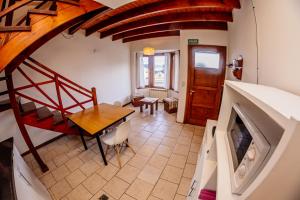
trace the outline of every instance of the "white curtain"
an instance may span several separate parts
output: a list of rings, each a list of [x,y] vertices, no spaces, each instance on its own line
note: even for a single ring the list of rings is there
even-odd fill
[[[136,66],[137,72],[136,76],[137,74],[136,81],[137,79],[136,84],[137,88],[143,88],[145,87],[144,76],[144,72],[143,59],[142,61],[143,57],[143,53],[139,52],[136,55]]]
[[[170,79],[171,79],[170,75],[170,71],[171,57],[170,53],[166,53],[164,54],[165,56],[165,64],[166,62],[165,71],[165,77],[164,88],[168,89],[170,85]]]
[[[179,51],[176,51],[175,54],[174,70],[173,89],[176,91],[180,90],[179,89],[179,70],[180,62],[179,58],[180,60],[180,55]]]

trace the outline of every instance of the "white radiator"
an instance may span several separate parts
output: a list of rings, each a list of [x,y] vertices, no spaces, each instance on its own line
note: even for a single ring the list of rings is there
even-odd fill
[[[149,91],[149,96],[152,97],[159,98],[159,101],[162,101],[163,99],[168,97],[168,90],[166,89],[150,88]]]

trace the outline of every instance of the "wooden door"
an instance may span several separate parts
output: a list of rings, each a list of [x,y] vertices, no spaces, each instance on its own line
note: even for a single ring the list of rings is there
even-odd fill
[[[188,67],[187,99],[186,105],[185,118],[185,122],[197,125],[205,126],[207,119],[217,119],[218,117],[222,94],[223,87],[225,76],[226,51],[226,47],[222,46],[213,46],[195,45],[191,45],[188,52],[189,56]]]

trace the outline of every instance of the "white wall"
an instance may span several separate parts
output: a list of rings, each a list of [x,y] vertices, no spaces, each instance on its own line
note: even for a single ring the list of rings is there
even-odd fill
[[[199,44],[202,45],[212,45],[227,46],[228,44],[228,35],[227,31],[205,30],[184,30],[180,32],[180,67],[179,90],[179,100],[177,117],[177,121],[179,122],[183,122],[184,120],[185,109],[186,99],[187,79],[188,65],[188,39],[199,39]]]
[[[300,0],[263,0],[265,1],[254,0],[254,2],[257,18],[258,26],[259,56],[259,83],[277,87],[300,95],[299,77],[300,69],[299,63],[300,29],[300,25],[299,21],[300,17]],[[250,82],[256,82],[256,57],[255,34],[255,27],[253,14],[250,0],[241,0],[242,9],[234,11],[234,22],[229,25],[229,42],[230,40],[229,57],[232,59],[241,54],[244,58],[245,65],[244,66],[243,81]]]
[[[81,33],[77,33],[73,36],[65,36],[71,39],[65,39],[61,34],[56,37],[37,50],[32,56],[33,58],[49,67],[53,70],[81,85],[87,88],[96,87],[97,90],[98,102],[103,102],[112,103],[115,101],[121,101],[123,104],[129,102],[131,93],[130,84],[130,56],[129,45],[118,42],[112,42],[111,39],[99,39],[98,35],[94,35],[86,37]],[[7,111],[0,113],[1,129],[0,127],[1,140],[14,136],[16,140],[17,147],[21,153],[28,149],[21,136],[11,109]],[[58,133],[27,126],[28,131],[34,144],[38,145],[54,137],[58,136]],[[15,71],[13,75],[15,86],[25,85],[29,83],[19,73]],[[21,67],[28,73],[35,82],[47,80],[42,75],[35,73],[24,66]],[[25,93],[40,99],[46,99],[34,90],[27,90]],[[49,92],[54,99],[55,97],[55,87],[50,85],[42,88]],[[71,99],[64,98],[66,103],[73,103]],[[1,89],[6,88],[5,84],[1,84]]]

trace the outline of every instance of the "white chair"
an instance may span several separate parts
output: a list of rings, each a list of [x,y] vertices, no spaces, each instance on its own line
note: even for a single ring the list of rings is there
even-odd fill
[[[130,123],[128,122],[124,122],[117,127],[111,132],[106,134],[101,137],[103,143],[107,145],[106,150],[105,156],[106,156],[110,147],[112,147],[115,151],[117,156],[118,164],[119,162],[119,166],[121,169],[120,152],[122,147],[129,147],[129,148],[135,155],[135,151],[132,148],[128,143],[128,136],[130,132]]]

